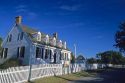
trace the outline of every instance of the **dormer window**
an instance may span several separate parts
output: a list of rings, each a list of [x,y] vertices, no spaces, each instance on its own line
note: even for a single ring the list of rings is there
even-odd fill
[[[37,34],[37,41],[41,41],[41,33],[39,31]]]
[[[53,41],[53,45],[56,46],[56,38],[54,36]]]
[[[45,41],[47,45],[49,42],[49,37],[50,36],[46,35],[46,38]]]
[[[66,49],[66,42],[63,42],[63,48]]]

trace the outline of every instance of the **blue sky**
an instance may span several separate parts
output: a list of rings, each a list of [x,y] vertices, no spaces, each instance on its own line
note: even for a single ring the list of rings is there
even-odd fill
[[[82,54],[86,57],[96,56],[96,53],[108,50],[117,50],[113,46],[114,42],[115,43],[114,39],[114,35],[117,30],[120,23],[121,22],[125,20],[125,0],[1,0],[0,3],[0,35],[4,38],[9,31],[10,31],[14,24],[15,20],[15,16],[21,15],[23,18],[23,24],[30,26],[47,34],[51,35],[55,32],[58,32],[58,37],[64,41],[67,41],[67,44],[69,48],[73,51],[74,51],[73,43],[74,45],[74,42],[77,46],[77,54]]]

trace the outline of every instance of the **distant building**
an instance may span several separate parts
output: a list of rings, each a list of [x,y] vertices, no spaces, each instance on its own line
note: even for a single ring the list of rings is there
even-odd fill
[[[4,40],[2,44],[3,49],[2,51],[1,60],[0,58],[0,63],[2,63],[8,59],[12,58],[16,58],[20,60],[22,64],[27,65],[31,64],[29,63],[35,64],[52,63],[70,64],[71,52],[71,51],[67,49],[66,42],[64,42],[60,40],[58,40],[58,36],[57,33],[54,33],[53,36],[50,36],[34,29],[32,29],[29,27],[22,24],[22,18],[21,16],[17,16],[16,19],[15,24],[12,29],[8,34],[6,38]]]

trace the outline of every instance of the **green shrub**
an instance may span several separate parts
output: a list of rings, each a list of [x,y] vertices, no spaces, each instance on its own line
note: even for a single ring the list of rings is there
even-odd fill
[[[2,64],[0,65],[0,69],[6,69],[10,67],[15,67],[20,66],[20,63],[18,59],[10,59],[8,60]]]

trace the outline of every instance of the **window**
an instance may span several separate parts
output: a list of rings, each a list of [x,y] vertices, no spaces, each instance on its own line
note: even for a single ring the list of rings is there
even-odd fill
[[[3,48],[0,54],[0,58],[3,58],[3,54],[4,50]]]
[[[9,42],[9,35],[7,38],[7,42]]]
[[[41,50],[38,46],[36,49],[36,58],[41,58]]]
[[[20,53],[20,57],[23,58],[24,58],[25,51],[25,47],[21,47]]]
[[[17,49],[17,58],[19,58],[20,50],[19,46]]]
[[[67,60],[69,60],[68,53],[67,54]]]
[[[7,58],[8,48],[5,48],[4,51],[4,58]]]
[[[60,60],[62,60],[62,53],[60,51]]]
[[[65,60],[67,60],[67,56],[65,52]]]
[[[17,40],[20,40],[20,34],[19,32]]]
[[[20,40],[24,39],[23,38],[24,33],[22,31],[20,35]]]
[[[23,45],[22,47],[18,47],[17,50],[17,58],[20,58],[18,57],[23,58],[24,58],[25,52],[25,47]]]
[[[50,58],[51,60],[52,53],[51,49],[50,52]]]
[[[44,48],[42,48],[42,54],[41,58],[43,59],[44,52]]]
[[[12,39],[12,34],[10,34],[9,41],[10,43]]]
[[[48,57],[48,50],[46,48],[45,53],[45,59],[49,58]]]
[[[7,42],[11,42],[12,38],[12,34],[10,34],[7,38]]]

